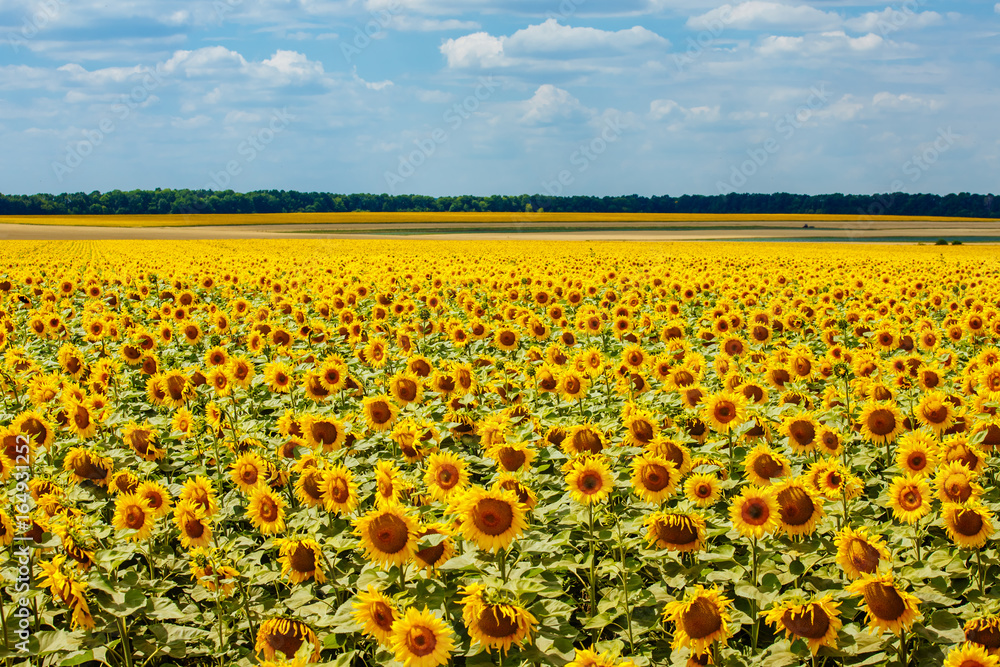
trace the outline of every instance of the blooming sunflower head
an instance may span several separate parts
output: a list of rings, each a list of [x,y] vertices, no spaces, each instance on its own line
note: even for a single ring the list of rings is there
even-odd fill
[[[915,620],[920,616],[918,609],[920,600],[898,587],[892,574],[881,574],[865,575],[850,585],[847,590],[854,595],[864,597],[871,634],[881,633],[888,630],[898,634],[910,628]]]
[[[814,656],[822,645],[836,650],[838,632],[842,626],[838,610],[839,603],[833,600],[828,594],[821,598],[807,602],[785,601],[774,606],[764,614],[766,622],[785,632],[788,639],[799,638],[807,643]]]
[[[729,612],[731,601],[720,594],[717,588],[707,589],[699,585],[683,599],[668,603],[663,612],[664,620],[675,623],[673,648],[690,647],[694,653],[703,654],[716,641],[725,641],[729,636],[731,631],[728,625],[731,619]]]

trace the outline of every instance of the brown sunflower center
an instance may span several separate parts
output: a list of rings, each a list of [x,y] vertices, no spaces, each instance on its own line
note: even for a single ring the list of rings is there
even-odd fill
[[[701,639],[709,636],[718,631],[722,625],[722,618],[718,608],[710,599],[699,597],[690,603],[689,607],[683,614],[681,620],[684,630],[691,639]]]
[[[906,605],[899,593],[894,587],[876,582],[871,582],[864,587],[864,598],[873,615],[877,618],[884,621],[895,621],[902,617],[906,610]]]
[[[524,464],[526,460],[526,456],[524,452],[510,447],[503,447],[498,452],[498,456],[501,464],[507,471],[515,471],[521,468]]]
[[[965,474],[952,474],[947,477],[944,482],[943,488],[949,499],[955,502],[965,502],[972,495],[972,489]]]
[[[139,530],[144,526],[146,519],[145,513],[141,507],[135,506],[133,505],[127,509],[124,519],[126,526],[130,529]]]
[[[369,409],[369,413],[373,422],[380,425],[388,422],[391,418],[391,410],[386,402],[380,400],[372,403]]]
[[[335,443],[339,435],[339,430],[336,424],[326,421],[317,421],[312,424],[310,430],[311,434],[315,441],[322,445],[329,445]]]
[[[440,465],[436,475],[436,481],[438,486],[445,491],[450,490],[456,486],[460,480],[460,473],[455,465],[448,463]]]
[[[411,401],[415,400],[417,393],[417,384],[412,380],[403,377],[397,384],[396,388],[398,396],[403,400],[407,401]]]
[[[907,465],[910,470],[917,472],[923,470],[927,464],[926,456],[921,452],[915,452],[910,454],[907,460]]]
[[[579,392],[581,387],[580,379],[570,376],[564,382],[565,391],[569,394],[575,394]]]
[[[442,541],[436,545],[423,548],[416,552],[416,556],[425,563],[432,566],[438,563],[443,556],[445,551],[445,543]],[[432,534],[438,534],[437,531],[426,531],[421,534],[420,537]]]
[[[958,533],[969,537],[978,535],[984,526],[984,522],[982,516],[976,510],[963,509],[956,514],[954,520],[954,528]]]
[[[278,509],[276,504],[271,498],[264,496],[261,501],[259,507],[258,514],[261,520],[265,522],[272,522],[276,520],[278,515]]]
[[[276,651],[282,652],[286,657],[290,657],[294,656],[303,643],[304,639],[298,635],[296,625],[291,625],[283,632],[274,627],[267,635],[267,642],[270,647]]]
[[[965,636],[966,640],[992,650],[1000,648],[1000,627],[994,624],[988,623],[982,623],[974,625],[966,630]]]
[[[592,495],[598,492],[603,488],[604,484],[602,477],[599,472],[591,470],[587,470],[579,477],[578,484],[578,489],[583,493],[587,495]]]
[[[398,517],[392,514],[382,514],[374,519],[371,523],[368,531],[370,539],[379,551],[391,554],[397,553],[407,545],[409,535],[406,523]]]
[[[430,628],[419,626],[415,626],[410,629],[406,636],[406,645],[409,651],[419,657],[421,657],[431,654],[435,649],[437,643],[437,639],[434,633]]]
[[[825,636],[830,626],[830,619],[824,610],[817,605],[811,605],[809,609],[796,613],[791,610],[785,612],[782,618],[782,624],[794,634],[807,639],[818,639]]]
[[[316,568],[316,556],[313,550],[304,544],[300,542],[292,552],[289,557],[289,563],[292,569],[300,573],[306,573],[313,572]]]
[[[896,427],[896,421],[895,417],[891,411],[883,408],[873,410],[868,419],[867,423],[869,430],[874,434],[880,436],[885,436],[892,432]]]
[[[370,609],[370,615],[373,622],[380,628],[385,631],[390,631],[394,620],[394,616],[391,607],[384,602],[378,601],[373,603]]]
[[[777,498],[779,502],[782,521],[787,525],[798,526],[805,524],[812,518],[816,510],[815,506],[809,495],[803,488],[791,487],[778,492]]]
[[[690,520],[685,517],[677,517],[672,520],[664,522],[658,521],[655,525],[656,536],[659,542],[663,544],[678,546],[682,546],[690,544],[698,540],[698,535],[697,531]]]
[[[511,618],[498,607],[499,606],[491,605],[483,609],[477,620],[478,630],[489,637],[498,638],[514,637],[518,631],[518,626],[515,618]]]
[[[305,495],[315,501],[322,500],[322,491],[319,485],[323,474],[318,471],[311,471],[305,475],[302,484],[302,489]]]
[[[900,494],[899,501],[901,507],[907,511],[914,511],[922,506],[922,499],[921,495],[917,489],[910,487]]]
[[[349,497],[349,488],[346,479],[340,476],[336,476],[328,481],[327,488],[327,492],[330,498],[336,503],[341,504],[346,503]]]
[[[711,497],[713,489],[711,485],[707,483],[704,482],[697,484],[694,490],[696,496],[705,499]]]
[[[478,530],[490,536],[497,536],[511,528],[514,519],[513,510],[509,502],[500,499],[484,498],[477,503],[473,509],[472,514],[473,521]]]
[[[789,433],[793,440],[802,447],[813,442],[815,438],[815,428],[811,422],[803,420],[795,420],[789,427]]]
[[[246,485],[251,486],[256,484],[259,476],[259,472],[254,464],[250,463],[241,466],[239,470],[239,476],[241,481]]]
[[[755,473],[760,477],[767,480],[779,476],[783,470],[783,465],[768,454],[761,454],[754,459],[752,466]]]
[[[667,487],[670,481],[670,475],[667,468],[658,464],[647,464],[642,467],[640,476],[643,486],[648,490],[654,492],[658,492]]]
[[[742,519],[747,523],[756,526],[762,525],[767,522],[770,515],[770,511],[766,502],[758,498],[751,498],[744,503],[741,512]]]
[[[651,441],[653,437],[653,425],[644,419],[640,419],[633,422],[630,429],[634,438],[640,442],[647,443]]]
[[[205,532],[205,526],[199,519],[190,519],[184,523],[184,531],[187,536],[192,539],[200,539]]]
[[[603,444],[599,435],[594,431],[590,429],[583,429],[574,434],[572,442],[575,450],[580,453],[588,452],[594,454],[600,453],[603,448]]]
[[[726,424],[732,421],[736,416],[736,406],[732,402],[726,401],[721,401],[715,405],[714,416],[717,421],[723,424]]]

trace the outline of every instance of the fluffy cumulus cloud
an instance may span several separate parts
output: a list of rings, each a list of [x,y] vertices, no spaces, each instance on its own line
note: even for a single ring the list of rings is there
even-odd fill
[[[524,112],[520,119],[523,124],[530,125],[549,124],[569,120],[576,120],[589,118],[595,115],[595,111],[586,107],[575,97],[566,90],[557,87],[551,84],[544,84],[537,89],[531,99],[524,103]]]
[[[794,5],[758,0],[749,0],[736,5],[727,4],[697,16],[691,17],[687,22],[687,27],[698,30],[716,30],[727,28],[746,30],[789,29],[807,31],[825,30],[839,27],[842,23],[842,18],[836,13],[823,11],[806,5]]]
[[[670,44],[665,38],[641,26],[615,31],[609,31],[588,27],[575,27],[561,24],[557,19],[551,18],[540,24],[528,26],[508,36],[494,36],[486,32],[479,32],[444,41],[440,50],[446,57],[449,67],[479,67],[483,68],[512,66],[538,59],[563,59],[581,58],[592,59],[652,49],[666,49]]]
[[[757,49],[758,53],[767,56],[797,55],[802,56],[831,56],[839,53],[868,52],[878,49],[885,44],[885,40],[879,35],[871,33],[858,37],[851,37],[843,31],[831,31],[818,34],[811,34],[804,36],[766,36]]]

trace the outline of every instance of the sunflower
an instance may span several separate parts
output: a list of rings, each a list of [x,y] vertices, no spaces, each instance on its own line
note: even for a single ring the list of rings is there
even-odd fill
[[[941,391],[932,391],[925,394],[917,405],[914,410],[918,421],[932,430],[939,436],[955,422],[955,406],[948,399],[947,395]]]
[[[285,528],[285,500],[266,485],[258,485],[250,490],[249,502],[245,513],[252,523],[263,535],[271,535],[283,532]]]
[[[893,442],[900,433],[905,429],[903,417],[897,405],[891,401],[874,401],[866,404],[862,410],[859,420],[861,434],[868,440],[876,444],[883,444]]]
[[[495,479],[490,488],[495,491],[510,490],[517,496],[518,501],[522,503],[528,510],[533,509],[537,503],[537,496],[533,490],[520,481],[517,477],[510,473],[501,473]]]
[[[774,480],[784,477],[790,474],[791,469],[789,460],[783,455],[770,449],[766,444],[759,444],[749,451],[743,461],[746,477],[753,484],[757,486],[770,486]]]
[[[646,517],[643,522],[647,532],[646,539],[650,546],[680,552],[690,552],[699,551],[704,548],[706,539],[706,522],[702,515],[695,513],[690,514],[679,512],[657,512]]]
[[[721,488],[718,477],[714,474],[710,473],[693,473],[684,481],[684,492],[686,498],[700,508],[706,508],[715,504],[719,499],[721,495]]]
[[[639,447],[645,447],[656,438],[659,433],[660,429],[659,425],[649,412],[642,410],[637,410],[630,413],[624,424],[626,431],[625,439],[627,443]]]
[[[807,454],[815,451],[817,444],[817,437],[820,426],[811,412],[804,412],[797,415],[783,419],[780,429],[782,434],[788,438],[788,444],[792,451],[799,454]]]
[[[942,462],[947,464],[956,461],[962,464],[976,475],[980,475],[984,471],[986,460],[986,455],[978,446],[969,442],[963,434],[954,434],[942,443]]]
[[[681,475],[685,475],[692,470],[692,460],[690,450],[686,447],[671,439],[660,436],[653,440],[645,449],[650,453],[662,457],[673,463]]]
[[[937,442],[920,431],[911,431],[902,437],[896,451],[896,462],[899,468],[907,475],[917,477],[924,477],[930,475],[934,470],[938,462]]]
[[[426,607],[421,611],[411,608],[407,610],[393,623],[391,641],[396,660],[403,663],[407,667],[434,667],[447,664],[455,647],[454,632],[446,623],[434,615]]]
[[[39,580],[40,585],[48,588],[54,600],[59,600],[71,610],[71,616],[70,627],[72,631],[78,628],[89,630],[95,629],[95,622],[86,599],[87,583],[76,579],[72,573],[65,572],[62,568],[67,556],[60,555],[55,557],[49,562],[40,561],[39,565],[42,571]]]
[[[464,538],[476,544],[481,549],[495,551],[508,548],[515,538],[520,536],[527,527],[525,516],[527,509],[512,490],[496,489],[485,490],[474,487],[462,496],[455,509],[460,521],[459,528]]]
[[[322,480],[322,495],[325,509],[329,512],[340,515],[348,514],[354,511],[358,503],[357,487],[352,473],[345,466],[335,466],[326,470]]]
[[[981,646],[971,642],[967,642],[950,650],[942,667],[998,667],[1000,664],[1000,657],[990,654],[988,650]]]
[[[745,408],[746,400],[741,393],[721,392],[706,398],[703,403],[701,413],[702,420],[711,426],[717,432],[726,434],[746,421],[747,417]]]
[[[263,373],[264,381],[271,393],[285,394],[290,392],[295,383],[294,370],[288,363],[277,361],[268,363],[264,366]]]
[[[537,453],[527,442],[508,443],[503,442],[492,445],[487,452],[488,456],[496,461],[500,468],[508,472],[515,472],[529,469]]]
[[[181,545],[187,549],[199,547],[206,547],[211,544],[213,533],[210,520],[206,515],[203,508],[192,501],[182,500],[174,507],[174,522],[180,532]]]
[[[324,494],[326,471],[312,467],[304,470],[299,474],[295,484],[295,497],[299,499],[305,507],[321,507],[325,506],[325,498]]]
[[[462,588],[463,621],[470,637],[489,651],[496,649],[505,655],[515,643],[518,647],[531,640],[531,633],[538,621],[530,612],[498,591],[492,592],[477,583]]]
[[[89,480],[98,486],[106,486],[112,473],[112,462],[110,458],[103,457],[92,451],[79,447],[74,447],[69,452],[63,462],[63,469],[71,473],[72,481],[79,484]]]
[[[976,480],[977,475],[960,462],[955,461],[939,466],[935,475],[934,481],[938,497],[943,502],[963,503],[971,499],[976,499],[980,497],[983,490]]]
[[[864,575],[847,587],[847,591],[856,596],[863,596],[866,606],[868,620],[871,634],[880,634],[887,630],[899,634],[911,627],[913,623],[920,615],[918,608],[921,600],[897,587],[892,573],[881,574]]]
[[[97,420],[85,402],[77,402],[72,400],[64,405],[64,409],[67,419],[67,426],[75,435],[81,439],[86,439],[91,437],[96,433],[98,424]]]
[[[391,378],[389,383],[390,391],[393,397],[400,405],[404,406],[410,403],[420,403],[423,395],[423,385],[418,377],[405,369],[394,374]]]
[[[265,482],[265,465],[263,459],[253,451],[241,454],[230,466],[230,477],[239,490],[244,494],[248,494],[259,484]]]
[[[133,493],[121,494],[116,498],[115,510],[112,523],[116,529],[132,531],[125,536],[128,541],[140,541],[150,537],[155,524],[155,517],[151,507],[146,499]]]
[[[568,368],[560,374],[558,389],[563,398],[568,401],[574,401],[582,398],[586,395],[590,382],[589,376],[580,373],[572,368]]]
[[[967,621],[964,626],[965,640],[983,648],[992,655],[996,655],[1000,650],[1000,614],[990,616],[981,616]]]
[[[889,490],[889,500],[895,519],[910,524],[914,523],[930,512],[931,491],[925,478],[897,477],[892,480]]]
[[[282,567],[282,574],[288,576],[291,585],[299,584],[313,578],[319,584],[323,584],[326,580],[323,566],[324,558],[319,544],[314,539],[288,539],[280,538],[275,541],[280,553],[279,561]]]
[[[274,660],[277,653],[281,653],[288,659],[292,659],[299,651],[303,645],[311,645],[313,650],[309,659],[313,663],[320,659],[320,643],[314,631],[307,625],[301,621],[286,617],[280,617],[265,620],[258,630],[255,645],[255,652],[268,660]]]
[[[158,482],[150,481],[146,481],[139,484],[135,491],[136,496],[143,499],[147,502],[152,513],[155,519],[165,516],[169,514],[172,500],[168,490]]]
[[[838,612],[839,603],[833,600],[829,594],[819,599],[803,603],[788,601],[777,604],[764,614],[765,621],[779,630],[784,630],[788,639],[799,638],[807,643],[812,654],[816,655],[820,647],[826,646],[832,649],[837,649],[837,635],[842,625]]]
[[[605,447],[605,436],[597,426],[588,422],[582,425],[577,425],[570,428],[561,444],[564,451],[571,456],[576,456],[584,454],[599,454]]]
[[[962,504],[948,502],[944,504],[941,512],[946,531],[949,537],[957,546],[975,549],[981,548],[994,532],[992,516],[987,508],[977,501]]]
[[[48,448],[53,443],[55,435],[53,427],[40,413],[32,410],[20,413],[10,425],[11,431],[28,437],[33,446]]]
[[[722,596],[717,588],[707,589],[700,585],[683,599],[667,603],[663,613],[664,620],[673,622],[676,627],[672,644],[672,648],[690,647],[693,653],[705,654],[715,641],[725,641],[729,636],[731,631],[728,624],[731,619],[729,612],[731,600]]]
[[[846,470],[839,462],[833,459],[821,459],[809,467],[806,476],[809,486],[829,500],[840,500],[845,494],[848,499],[856,497],[861,494],[862,485],[860,479]]]
[[[303,437],[309,446],[316,450],[326,453],[340,449],[346,440],[346,432],[344,423],[332,416],[320,416],[312,414],[307,414],[302,416],[299,422]]]
[[[779,506],[781,530],[792,536],[808,535],[815,531],[817,522],[825,516],[825,512],[821,503],[812,491],[802,482],[796,479],[789,479],[774,488],[774,494]]]
[[[834,538],[834,543],[837,547],[837,565],[852,579],[858,579],[866,575],[875,574],[878,570],[880,564],[889,562],[889,552],[881,535],[872,535],[868,528],[860,528],[856,530],[846,525]]]
[[[191,558],[190,569],[192,576],[196,582],[210,592],[220,591],[225,597],[229,597],[234,593],[236,586],[236,580],[240,574],[235,568],[217,563],[210,549],[199,547],[190,551]]]
[[[676,487],[681,477],[673,463],[664,458],[646,453],[633,460],[631,482],[635,493],[645,502],[656,503],[662,502],[675,493]]]
[[[424,483],[435,500],[447,501],[454,493],[459,493],[464,489],[468,482],[469,475],[466,461],[461,457],[450,452],[438,452],[428,457],[426,470],[424,474]]]
[[[180,497],[180,501],[189,501],[199,506],[205,512],[205,516],[212,517],[218,510],[218,503],[215,496],[214,487],[209,479],[200,475],[193,478],[188,478],[185,482]]]
[[[365,556],[369,561],[379,563],[384,569],[394,565],[401,567],[412,558],[417,542],[417,524],[415,519],[398,504],[391,503],[371,511],[355,520],[355,533],[360,539],[365,552]]]
[[[391,640],[393,623],[399,618],[399,613],[391,599],[377,589],[373,585],[369,584],[366,591],[359,591],[352,605],[354,621],[363,626],[363,632],[371,637],[384,646],[390,646]]]
[[[113,495],[120,494],[130,494],[135,492],[139,483],[138,479],[135,474],[128,470],[121,470],[114,473],[111,477],[108,484],[108,492]]]
[[[403,491],[408,487],[399,470],[391,461],[381,460],[376,463],[376,504],[380,505],[397,503],[402,496]]]
[[[418,543],[414,555],[414,561],[418,566],[428,570],[433,570],[449,560],[455,554],[455,546],[448,528],[442,524],[435,523],[420,526],[417,532]]]
[[[388,395],[383,394],[365,398],[363,404],[363,412],[366,423],[370,429],[376,432],[382,432],[391,429],[397,417],[399,409]]]
[[[607,498],[613,489],[613,481],[606,460],[600,456],[582,456],[570,461],[569,468],[565,478],[571,497],[578,502],[587,505],[600,502]]]
[[[744,488],[740,495],[733,499],[730,509],[730,517],[733,525],[739,533],[745,537],[759,538],[768,533],[772,533],[780,527],[780,506],[773,491],[768,487],[761,487],[749,486]]]

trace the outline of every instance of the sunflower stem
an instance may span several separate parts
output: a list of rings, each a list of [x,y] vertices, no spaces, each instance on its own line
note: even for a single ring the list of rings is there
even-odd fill
[[[982,558],[982,547],[977,549],[977,556],[979,580],[979,586],[980,594],[983,595],[984,593],[984,568]]]
[[[916,558],[917,562],[921,562],[920,527],[920,519],[918,518],[914,523],[914,540],[916,552]]]
[[[751,600],[751,604],[752,638],[752,650],[756,652],[759,628],[758,617],[757,589],[758,583],[758,539],[755,535],[752,539],[752,580],[754,589],[754,596]]]
[[[908,664],[906,661],[906,645],[905,630],[901,628],[900,632],[899,655],[900,665],[904,667]]]
[[[250,640],[252,644],[256,639],[256,630],[252,618],[249,603],[249,599],[248,594],[239,577],[237,575],[236,580],[242,595],[244,611],[247,617],[248,624],[248,628],[250,632]]]
[[[623,596],[624,600],[628,634],[631,654],[635,653],[634,641],[632,625],[632,619],[631,608],[629,604],[628,578],[630,574],[626,564],[625,551],[625,547],[621,529],[621,519],[620,516],[617,525],[619,547],[621,562],[622,579],[623,587]]]
[[[596,542],[594,532],[594,519],[593,504],[588,502],[588,512],[590,539],[590,562],[589,575],[591,606],[591,619],[595,618],[597,614],[597,595],[596,572],[595,562],[596,556]],[[597,637],[597,631],[592,629],[592,638],[596,643]]]
[[[404,563],[397,566],[398,572],[399,585],[401,593],[405,594],[405,586],[406,578],[405,574],[406,564]]]
[[[505,548],[501,548],[497,554],[498,566],[503,584],[506,584],[508,580],[506,563],[508,550]]]
[[[119,627],[122,645],[122,652],[125,661],[126,667],[133,667],[133,659],[131,647],[129,645],[127,627],[125,620],[123,618],[117,617],[116,619]]]

